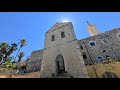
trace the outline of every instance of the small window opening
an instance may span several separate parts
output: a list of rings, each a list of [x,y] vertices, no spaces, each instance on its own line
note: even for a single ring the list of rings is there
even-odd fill
[[[55,41],[55,37],[56,36],[52,35],[52,41]]]
[[[97,57],[97,61],[99,62],[103,62],[103,61],[102,57]]]
[[[63,31],[61,34],[61,38],[64,38],[65,37],[65,33]]]
[[[91,46],[95,46],[95,43],[93,42],[90,43]]]
[[[105,52],[105,50],[102,51]]]

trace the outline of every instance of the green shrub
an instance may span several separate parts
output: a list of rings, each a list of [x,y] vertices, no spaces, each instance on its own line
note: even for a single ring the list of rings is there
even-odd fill
[[[17,69],[17,64],[13,64],[11,68],[13,69]]]
[[[7,65],[6,64],[7,68],[11,68],[13,66],[11,65]]]
[[[12,67],[12,63],[8,61],[4,62],[6,63],[2,63],[1,67],[6,68],[11,68]]]

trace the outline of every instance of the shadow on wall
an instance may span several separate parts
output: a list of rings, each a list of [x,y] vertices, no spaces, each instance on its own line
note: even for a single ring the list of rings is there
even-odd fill
[[[102,78],[119,78],[117,75],[111,72],[105,72],[104,74],[103,72]]]

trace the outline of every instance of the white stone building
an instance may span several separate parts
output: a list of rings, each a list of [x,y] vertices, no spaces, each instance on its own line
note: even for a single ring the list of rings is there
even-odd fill
[[[64,23],[57,23],[51,28],[46,32],[45,40],[44,45],[43,57],[41,69],[41,77],[52,77],[53,74],[55,77],[64,75],[64,74],[66,71],[68,75],[72,77],[84,78],[88,77],[87,70],[86,70],[84,61],[81,53],[79,49],[79,47],[74,31],[73,26],[71,22],[68,22]]]
[[[72,77],[79,78],[87,78],[89,77],[87,71],[85,67],[85,64],[97,63],[105,61],[107,56],[111,57],[113,59],[120,59],[120,28],[111,30],[104,33],[99,33],[101,32],[97,29],[96,25],[93,25],[88,22],[88,30],[91,36],[91,37],[86,38],[78,41],[75,35],[73,26],[71,22],[66,22],[62,23],[57,23],[46,32],[44,44],[44,49],[32,52],[31,59],[30,61],[41,60],[43,61],[37,66],[42,68],[40,70],[41,76],[42,77],[55,77],[64,76],[64,73],[67,73],[67,75]],[[35,65],[30,65],[30,67],[33,67]]]

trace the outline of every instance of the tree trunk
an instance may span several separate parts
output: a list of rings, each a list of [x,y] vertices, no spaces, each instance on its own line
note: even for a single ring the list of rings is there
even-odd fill
[[[2,60],[3,59],[3,55],[0,55],[0,64]]]
[[[21,62],[21,58],[23,57],[19,57],[18,62]]]
[[[6,61],[8,56],[9,56],[13,53],[13,49],[10,49],[7,53],[4,58],[4,61]]]
[[[16,53],[16,57],[15,57],[13,62],[15,62],[15,60],[18,55],[20,51],[21,47],[20,47],[17,54]]]
[[[8,56],[12,54],[14,50],[12,49],[11,49],[7,52],[7,56]]]

